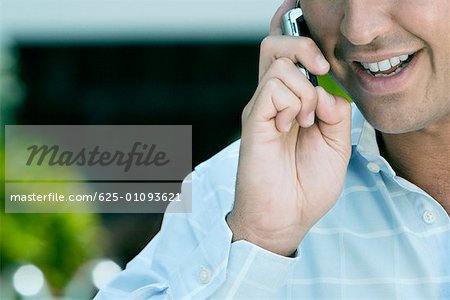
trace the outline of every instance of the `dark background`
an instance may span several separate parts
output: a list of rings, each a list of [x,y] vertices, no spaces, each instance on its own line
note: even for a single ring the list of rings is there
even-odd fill
[[[238,138],[240,133],[240,117],[242,109],[252,96],[257,82],[258,44],[208,43],[181,44],[169,43],[163,44],[129,45],[91,45],[87,46],[18,44],[17,51],[19,65],[18,74],[26,89],[24,101],[16,113],[16,124],[151,124],[193,124],[193,167],[207,159]],[[106,256],[115,258],[122,267],[140,251],[158,231],[162,220],[162,214],[102,214],[101,221],[109,236],[108,246],[104,250]]]

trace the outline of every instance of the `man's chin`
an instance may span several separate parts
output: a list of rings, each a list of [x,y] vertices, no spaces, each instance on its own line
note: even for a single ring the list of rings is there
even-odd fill
[[[417,117],[413,114],[399,113],[394,113],[393,111],[385,112],[368,112],[361,110],[362,113],[367,121],[378,131],[388,134],[401,134],[413,132],[421,130],[427,126],[426,122],[420,122]]]
[[[398,115],[396,119],[374,118],[366,118],[367,120],[376,130],[386,134],[403,134],[415,132],[420,131],[425,129],[433,123],[431,121],[427,122],[412,118],[408,116],[402,115]]]

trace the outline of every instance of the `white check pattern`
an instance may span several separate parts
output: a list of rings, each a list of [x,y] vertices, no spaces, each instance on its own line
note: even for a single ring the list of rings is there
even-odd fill
[[[418,187],[397,175],[384,158],[380,156],[373,128],[354,106],[352,138],[353,151],[343,192],[335,207],[314,226],[298,248],[298,258],[287,258],[276,255],[245,241],[231,242],[231,232],[225,221],[225,217],[232,208],[239,150],[239,141],[234,143],[209,160],[198,166],[192,174],[192,182],[193,196],[192,213],[180,214],[166,214],[161,231],[137,257],[130,262],[125,270],[97,295],[96,299],[343,299],[450,299],[450,219],[441,205]]]

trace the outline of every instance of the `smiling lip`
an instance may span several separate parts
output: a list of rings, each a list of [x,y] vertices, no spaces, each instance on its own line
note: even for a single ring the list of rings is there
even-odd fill
[[[418,50],[414,51],[408,50],[401,50],[397,51],[393,51],[389,53],[379,54],[368,54],[352,55],[347,58],[348,61],[355,62],[362,62],[369,63],[378,62],[392,58],[404,55],[412,55],[417,52],[418,52]]]
[[[418,60],[421,56],[421,50],[415,53],[413,58],[403,70],[399,73],[391,77],[375,77],[367,73],[367,71],[362,68],[358,62],[354,62],[354,67],[356,71],[357,78],[363,89],[370,93],[375,94],[382,95],[389,94],[402,91],[407,87],[409,82],[413,79],[414,75],[414,71]]]

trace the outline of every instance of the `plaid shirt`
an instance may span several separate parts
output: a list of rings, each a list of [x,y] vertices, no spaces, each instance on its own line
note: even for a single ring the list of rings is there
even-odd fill
[[[96,299],[202,299],[328,299],[450,299],[450,218],[441,205],[419,187],[396,175],[392,168],[379,152],[374,129],[354,106],[353,111],[352,142],[353,150],[343,191],[335,206],[313,227],[299,246],[297,258],[289,258],[276,255],[245,241],[231,242],[232,234],[224,219],[233,206],[239,147],[239,141],[235,142],[209,160],[199,165],[184,184],[192,184],[193,194],[192,213],[166,213],[161,231],[138,256],[130,262],[125,270],[97,295]]]

